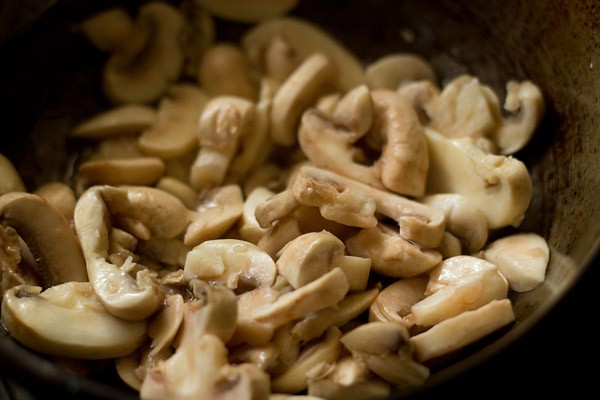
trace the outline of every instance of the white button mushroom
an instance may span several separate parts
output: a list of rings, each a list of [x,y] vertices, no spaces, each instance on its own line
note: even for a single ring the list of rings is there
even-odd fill
[[[28,347],[46,354],[87,359],[108,359],[126,355],[135,350],[146,339],[146,321],[127,321],[116,317],[107,312],[97,300],[89,282],[67,282],[42,291],[40,287],[30,286],[20,286],[10,289],[3,298],[1,315],[2,323],[14,338]]]
[[[544,281],[545,276],[550,256],[549,248],[545,239],[540,235],[533,233],[518,233],[497,239],[490,243],[482,250],[481,255],[483,258],[497,265],[500,271],[508,281],[509,288],[518,292],[523,292],[531,290]]]
[[[424,326],[430,326],[457,315],[465,311],[473,310],[482,306],[493,300],[503,299],[507,297],[508,285],[506,280],[499,271],[498,267],[493,263],[471,256],[461,256],[446,259],[431,272],[427,286],[424,299],[412,305],[411,312],[416,324]]]

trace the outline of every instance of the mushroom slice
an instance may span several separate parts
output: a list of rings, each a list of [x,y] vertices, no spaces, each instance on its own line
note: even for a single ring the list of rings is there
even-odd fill
[[[164,173],[165,169],[165,164],[160,158],[152,157],[141,157],[137,158],[87,161],[79,166],[78,172],[90,185],[98,185],[98,184],[115,186],[126,185],[132,185],[147,186],[152,185],[158,181]]]
[[[261,227],[255,215],[258,206],[275,194],[274,192],[264,187],[255,187],[248,195],[244,203],[242,216],[240,224],[240,236],[245,240],[255,244],[265,235],[268,230],[268,228]]]
[[[175,354],[169,358],[159,362],[148,371],[140,392],[142,398],[195,398],[218,399],[237,399],[241,392],[252,398],[258,392],[257,398],[265,398],[269,388],[269,379],[267,374],[254,365],[246,364],[235,366],[228,366],[227,349],[223,343],[230,339],[235,328],[237,315],[235,295],[227,288],[211,285],[199,280],[193,280],[191,284],[194,295],[200,299],[185,303],[183,323],[179,336]]]
[[[196,207],[196,211],[191,214],[192,221],[185,232],[184,241],[185,245],[191,247],[195,246],[206,240],[212,240],[220,237],[237,222],[243,212],[244,201],[241,189],[238,184],[232,184],[208,190],[201,196],[199,205]]]
[[[83,282],[88,280],[84,258],[78,240],[69,223],[65,218],[56,208],[39,196],[30,193],[12,192],[0,196],[0,229],[12,228],[26,244],[33,257],[34,262],[31,266],[35,284],[45,289],[58,284],[71,281],[79,281]],[[15,268],[18,266],[9,261],[8,265],[2,265],[2,270]],[[13,261],[20,262],[20,255]],[[7,243],[6,248],[10,250]]]
[[[309,382],[307,392],[310,395],[319,396],[331,400],[345,400],[376,399],[389,397],[391,390],[389,383],[371,377],[370,371],[364,362],[351,356],[343,356],[334,363],[325,373],[315,377],[309,377]],[[313,368],[315,369],[309,371],[310,376],[318,367]]]
[[[98,49],[107,52],[113,52],[119,45],[130,33],[133,28],[133,22],[130,16],[124,8],[114,7],[94,14],[88,17],[79,24],[79,28],[84,36]]]
[[[231,289],[244,289],[273,285],[277,271],[275,263],[267,253],[252,243],[235,239],[217,239],[203,242],[192,249],[187,255],[184,270],[184,275],[187,279],[198,278],[212,282],[217,282],[226,286]]]
[[[230,363],[235,364],[248,363],[253,364],[265,371],[271,370],[277,363],[280,352],[279,347],[273,343],[266,343],[266,344],[254,346],[247,345],[247,344],[235,347],[229,351],[229,359]]]
[[[25,192],[26,190],[24,183],[21,177],[11,161],[7,157],[0,153],[0,196],[7,193],[14,192]]]
[[[377,225],[377,219],[374,215],[375,211],[398,222],[401,237],[426,248],[434,248],[439,245],[444,231],[445,221],[443,213],[436,209],[395,194],[373,188],[363,183],[340,175],[330,171],[309,166],[302,166],[295,175],[294,179],[291,184],[291,189],[295,197],[301,204],[319,207],[323,216],[341,223],[348,222],[350,218],[357,218],[362,225],[355,224],[351,226],[371,228]],[[324,214],[323,209],[327,211],[331,209],[336,212]],[[349,217],[348,212],[354,212]],[[345,206],[341,208],[340,203]]]
[[[334,268],[329,272],[317,279],[289,293],[283,295],[271,304],[262,307],[255,312],[254,319],[259,322],[267,322],[279,326],[310,313],[336,304],[343,299],[348,291],[348,283],[344,273],[338,268]]]
[[[201,148],[191,168],[190,179],[193,187],[197,190],[207,187],[213,187],[223,182],[230,164],[239,146],[240,138],[244,137],[254,124],[255,112],[255,105],[248,100],[232,96],[220,96],[211,99],[202,112],[197,132],[198,137]]]
[[[314,232],[304,234],[287,243],[280,253],[277,263],[277,271],[286,278],[290,285],[296,289],[309,283],[322,276],[342,261],[344,254],[344,243],[332,234],[326,231]]]
[[[261,87],[258,101],[255,108],[255,120],[252,128],[241,138],[240,151],[236,154],[231,163],[226,176],[226,182],[236,182],[241,183],[252,172],[264,164],[270,154],[273,145],[270,139],[269,124],[272,100],[275,90],[266,78],[261,81]]]
[[[393,322],[369,322],[358,327],[345,334],[341,339],[342,344],[351,352],[353,357],[364,362],[371,371],[385,380],[400,388],[416,387],[424,383],[429,376],[429,369],[425,366],[418,363],[413,359],[413,348],[407,328],[400,324]]]
[[[511,113],[519,113],[511,118],[503,120],[496,130],[491,135],[492,139],[497,145],[502,154],[511,154],[516,152],[523,148],[530,140],[539,124],[543,116],[545,109],[545,105],[543,95],[541,91],[536,85],[529,81],[519,83],[511,81],[506,86],[507,95],[505,100],[504,109]]]
[[[323,340],[306,348],[302,351],[294,364],[285,372],[272,380],[272,390],[277,392],[296,393],[300,392],[308,386],[307,372],[321,362],[332,363],[336,361],[341,353],[342,347],[340,341],[342,335],[339,329],[332,325],[328,330]]]
[[[365,81],[370,89],[384,89],[395,90],[404,84],[409,82],[426,80],[432,82],[436,82],[436,75],[431,65],[424,59],[416,54],[406,53],[393,53],[380,58],[368,65],[365,69]]]
[[[483,306],[474,310],[465,312],[441,322],[423,333],[414,336],[410,339],[413,345],[416,358],[422,362],[453,352],[484,337],[489,334],[510,323],[515,319],[510,299],[501,300],[494,300]]]
[[[162,190],[173,195],[182,201],[188,209],[195,209],[199,198],[198,193],[190,186],[184,182],[179,179],[169,176],[164,176],[158,180],[155,186],[157,189]]]
[[[33,193],[34,194],[40,196],[51,204],[64,216],[67,221],[72,221],[75,206],[77,201],[73,189],[65,183],[56,181],[58,182],[49,182],[37,188]]]
[[[269,254],[272,258],[276,260],[280,251],[286,244],[302,234],[297,218],[291,216],[287,216],[278,220],[271,229],[258,241],[257,246]]]
[[[322,53],[315,53],[301,63],[283,83],[273,98],[270,116],[271,137],[274,143],[283,146],[293,146],[297,141],[297,132],[302,113],[318,99],[323,93],[335,80],[335,67],[327,56]]]
[[[98,301],[89,282],[66,282],[44,290],[36,286],[18,286],[8,290],[3,299],[1,317],[2,323],[15,339],[31,349],[52,355],[88,359],[108,359],[123,356],[135,350],[146,338],[146,321],[131,322],[120,319],[107,312]]]
[[[378,161],[380,165],[381,181],[385,187],[394,192],[410,196],[420,196],[424,194],[429,163],[426,138],[416,113],[410,104],[394,91],[381,89],[370,92],[373,100],[375,117],[374,126],[379,128],[384,139],[384,143],[381,156]]]
[[[302,114],[298,137],[300,146],[309,159],[315,166],[333,171],[365,183],[375,188],[383,188],[379,175],[379,171],[376,165],[367,166],[354,161],[354,149],[352,145],[357,138],[355,134],[343,126],[337,125],[331,118],[314,108],[310,108]]]
[[[170,85],[160,103],[156,123],[144,130],[139,137],[139,146],[141,151],[146,154],[164,159],[171,159],[183,156],[196,149],[198,145],[196,134],[197,123],[205,106],[209,100],[209,95],[196,85],[184,83]]]
[[[424,299],[414,304],[411,308],[411,312],[416,324],[424,326],[430,326],[457,315],[462,312],[476,309],[494,300],[502,299],[507,297],[508,285],[506,280],[499,271],[498,267],[493,263],[474,257],[461,255],[444,260],[431,272]]]
[[[255,320],[254,314],[264,306],[274,303],[280,296],[280,292],[272,287],[263,286],[244,293],[238,296],[237,310],[238,318],[236,328],[233,339],[228,344],[235,345],[243,343],[247,343],[254,346],[267,344],[272,338],[276,328],[272,323],[262,323]]]
[[[117,106],[107,111],[102,112],[89,119],[82,122],[73,129],[70,134],[73,137],[91,139],[101,139],[109,137],[132,134],[136,134],[152,126],[157,121],[157,114],[155,109],[149,106],[138,104],[128,104]]]
[[[525,212],[529,206],[532,194],[532,185],[528,170],[524,163],[510,156],[501,156],[485,153],[468,139],[449,139],[432,130],[426,129],[430,163],[427,184],[427,194],[448,193],[456,193],[464,196],[485,214],[489,229],[495,229],[511,225],[516,227],[520,224],[524,217]]]
[[[278,220],[294,211],[300,204],[296,199],[291,191],[292,190],[284,190],[271,196],[256,207],[255,212],[255,217],[261,228],[270,228],[275,220]]]
[[[427,283],[427,278],[421,277],[413,277],[399,280],[380,291],[377,297],[371,304],[369,314],[369,321],[387,321],[400,323],[408,329],[412,327],[414,323],[411,313],[411,307],[416,303],[425,297],[425,291]]]
[[[88,275],[100,302],[112,315],[131,320],[141,320],[152,314],[160,305],[162,297],[154,275],[144,270],[138,272],[135,279],[130,276],[127,269],[130,265],[126,264],[120,268],[107,261],[109,246],[110,216],[120,216],[122,220],[139,224],[142,228],[142,232],[148,235],[147,239],[151,236],[172,238],[181,233],[188,223],[186,207],[176,198],[165,192],[151,188],[135,188],[121,189],[109,187],[96,186],[89,189],[80,197],[75,208],[74,221],[87,266]]]
[[[363,83],[363,68],[361,62],[340,42],[334,38],[327,32],[305,20],[293,17],[281,17],[267,20],[260,23],[245,33],[241,40],[243,49],[249,54],[256,53],[260,54],[266,49],[275,37],[280,37],[294,52],[299,60],[304,60],[315,53],[320,52],[328,55],[338,71],[338,86],[341,91],[346,92]]]
[[[216,335],[224,344],[231,339],[236,329],[237,317],[237,300],[234,292],[222,285],[213,285],[199,279],[191,279],[189,286],[196,300],[184,304],[184,318],[179,338],[177,344],[179,345],[188,340],[193,342],[196,338],[206,334]]]
[[[251,73],[249,62],[239,46],[229,43],[217,43],[206,49],[201,61],[198,71],[198,81],[203,88],[213,97],[220,96],[235,96],[244,98],[252,101],[256,100],[258,93],[258,86]]]
[[[179,294],[166,296],[164,305],[162,309],[148,325],[148,334],[152,341],[150,348],[149,357],[157,357],[171,345],[178,331],[183,320],[184,310],[184,302],[183,297]]]
[[[531,290],[544,281],[545,276],[550,256],[549,248],[545,239],[540,235],[533,233],[519,233],[497,239],[486,246],[481,253],[481,257],[497,265],[500,272],[507,280],[510,289],[519,292],[523,292]]]
[[[376,298],[380,291],[380,287],[376,287],[363,292],[351,294],[347,296],[341,301],[337,305],[338,312],[333,321],[333,324],[339,327],[343,327],[344,325],[358,317],[367,310]]]
[[[179,42],[184,28],[184,19],[180,11],[169,3],[158,1],[152,1],[140,7],[131,32],[117,47],[106,64],[103,76],[103,85],[105,94],[109,100],[115,103],[149,103],[159,98],[165,91],[170,83],[178,79],[183,66],[183,53]]]
[[[341,261],[336,266],[342,269],[346,276],[349,284],[349,290],[352,292],[357,292],[364,291],[367,286],[372,264],[371,258],[360,257],[348,255],[344,255]]]
[[[426,196],[420,199],[421,202],[430,206],[438,208],[444,212],[446,223],[446,229],[448,230],[461,241],[462,246],[469,255],[480,250],[488,240],[488,228],[487,219],[484,213],[471,201],[463,195],[451,193],[438,194]]]
[[[252,23],[280,16],[285,14],[291,10],[297,5],[299,0],[232,0],[225,2],[217,0],[198,0],[198,3],[204,7],[212,14],[223,19],[237,22]]]
[[[424,249],[401,237],[396,230],[380,223],[377,227],[363,229],[356,235],[346,240],[346,248],[349,255],[370,258],[372,270],[383,275],[396,278],[403,278],[415,276],[426,272],[435,267],[443,258],[437,250]]]
[[[468,75],[461,75],[447,84],[439,95],[423,105],[429,120],[428,126],[434,130],[438,131],[448,138],[467,137],[485,137],[495,129],[499,118],[499,108],[496,95],[489,87],[481,84],[478,78]]]

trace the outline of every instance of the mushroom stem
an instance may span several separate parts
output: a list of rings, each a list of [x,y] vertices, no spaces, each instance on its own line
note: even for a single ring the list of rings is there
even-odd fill
[[[395,220],[399,224],[401,237],[426,248],[436,248],[441,241],[445,226],[445,220],[444,213],[439,210],[395,194],[373,188],[365,184],[329,171],[309,166],[303,166],[296,174],[291,186],[291,190],[298,201],[303,204],[307,194],[317,194],[310,189],[317,185],[326,186],[335,186],[340,193],[349,192],[375,202],[375,211]]]

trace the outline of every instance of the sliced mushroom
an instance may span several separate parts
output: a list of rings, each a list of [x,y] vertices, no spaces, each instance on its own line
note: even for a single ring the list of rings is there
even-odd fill
[[[399,280],[383,289],[372,303],[369,312],[369,321],[387,321],[400,323],[408,329],[412,327],[414,323],[411,313],[411,307],[416,303],[425,297],[425,291],[427,283],[427,278],[421,277],[413,277]]]
[[[410,341],[408,331],[403,325],[392,322],[369,322],[358,327],[345,334],[341,339],[342,344],[351,352],[353,357],[364,362],[371,371],[385,380],[400,388],[416,387],[424,383],[429,376],[429,368],[416,362],[413,358],[413,347]]]
[[[255,217],[261,228],[270,228],[274,221],[278,220],[289,214],[293,211],[300,205],[290,190],[284,190],[271,196],[256,207],[255,212]]]
[[[40,286],[44,289],[63,283],[73,281],[83,282],[88,280],[84,258],[78,240],[69,223],[61,213],[52,205],[37,195],[27,193],[11,192],[0,196],[0,229],[12,228],[26,244],[33,257],[29,272],[35,280],[34,284]],[[21,261],[18,255],[13,261],[6,263],[2,262],[2,270],[13,270],[18,269],[18,265],[10,265]],[[5,248],[10,251],[8,242]],[[13,250],[18,251],[19,245],[15,243],[18,248]]]
[[[339,222],[348,224],[348,219],[359,217],[359,221],[367,221],[363,225],[353,224],[356,226],[369,228],[376,226],[377,220],[374,215],[375,211],[397,221],[400,227],[400,236],[426,248],[434,248],[438,246],[441,240],[445,225],[444,215],[441,211],[395,194],[373,188],[360,182],[350,179],[329,171],[309,166],[302,166],[297,173],[291,185],[291,189],[295,197],[301,204],[319,207],[322,215],[326,218],[336,220],[331,215],[340,217]],[[350,199],[350,208],[346,199]],[[348,212],[353,212],[349,217]],[[335,212],[329,212],[331,208]]]
[[[267,252],[272,258],[276,260],[281,249],[289,242],[302,234],[297,218],[287,216],[278,220],[274,225],[257,243],[258,247]]]
[[[484,213],[488,222],[489,229],[496,229],[510,225],[518,226],[524,218],[524,214],[529,206],[532,194],[532,183],[526,166],[518,159],[508,156],[500,156],[485,153],[468,139],[449,139],[434,131],[426,129],[426,133],[429,150],[430,165],[427,182],[427,194],[448,193],[456,193],[464,196]]]
[[[481,257],[497,265],[500,272],[507,280],[510,289],[519,292],[523,292],[531,290],[544,281],[545,276],[550,256],[550,251],[546,240],[540,235],[533,233],[519,233],[500,238],[495,240],[489,244],[481,251]]]
[[[370,274],[372,263],[371,258],[353,256],[349,255],[344,255],[340,262],[336,264],[345,274],[349,284],[349,292],[357,292],[364,291],[367,286]]]
[[[177,347],[173,356],[156,364],[148,371],[140,392],[142,398],[205,398],[210,399],[265,398],[269,390],[269,379],[267,374],[255,365],[247,364],[232,366],[228,364],[226,343],[232,336],[236,327],[237,313],[236,298],[233,292],[221,286],[212,286],[198,279],[190,281],[190,285],[194,295],[198,299],[185,304],[183,323],[178,338]]]
[[[171,346],[178,332],[183,320],[184,312],[184,299],[180,294],[166,296],[162,310],[156,315],[148,325],[148,335],[152,340],[148,357],[157,357],[166,349]]]
[[[491,88],[480,83],[478,78],[468,75],[462,75],[455,78],[446,85],[440,94],[423,105],[429,120],[428,126],[434,130],[441,132],[444,136],[451,138],[464,137],[486,137],[495,129],[499,118],[499,110],[497,98]]]
[[[279,37],[288,44],[300,60],[304,60],[315,53],[320,52],[328,55],[338,71],[338,85],[340,90],[347,91],[363,83],[363,68],[361,63],[352,53],[347,50],[343,44],[334,38],[327,32],[305,20],[293,17],[280,17],[261,22],[245,33],[241,40],[242,46],[247,53],[262,53],[275,37]]]
[[[136,134],[150,127],[156,122],[157,116],[156,110],[152,107],[139,104],[124,104],[126,105],[117,106],[106,111],[100,113],[80,123],[69,133],[73,137],[91,139],[101,139],[109,137],[132,134]]]
[[[275,332],[276,327],[271,322],[264,323],[256,321],[254,314],[263,307],[274,303],[281,295],[279,291],[271,287],[263,286],[239,295],[237,304],[238,310],[238,316],[236,328],[233,339],[228,344],[233,346],[243,343],[247,343],[254,346],[266,344],[271,340]]]
[[[285,14],[294,8],[297,4],[299,0],[232,0],[227,2],[223,2],[218,0],[198,0],[199,5],[200,4],[216,16],[228,20],[247,23],[252,23],[276,17]]]
[[[326,231],[314,232],[304,234],[287,243],[285,247],[281,250],[277,263],[277,269],[279,273],[285,277],[292,287],[296,289],[305,285],[324,275],[342,261],[344,254],[344,243],[332,234]]]
[[[150,156],[159,157],[163,159],[171,159],[183,156],[195,150],[199,144],[196,135],[197,123],[205,106],[209,100],[209,95],[196,85],[185,83],[180,83],[169,86],[160,103],[156,122],[150,127],[142,132],[139,138],[139,146],[142,152]]]
[[[191,169],[190,180],[193,187],[197,190],[207,187],[215,187],[223,182],[230,164],[239,145],[240,139],[248,133],[254,123],[255,111],[254,103],[248,100],[232,96],[222,96],[211,99],[202,112],[197,133],[201,148]]]
[[[105,67],[103,77],[103,86],[105,94],[109,100],[115,103],[149,103],[159,98],[165,91],[170,83],[178,79],[183,66],[183,55],[179,41],[183,31],[184,19],[180,11],[169,3],[158,1],[153,1],[140,7],[131,32],[119,45],[112,54]]]
[[[405,83],[416,81],[427,80],[432,82],[436,82],[436,75],[431,65],[424,59],[416,54],[406,53],[394,53],[382,57],[367,66],[364,71],[366,84],[372,89],[384,89],[395,90]]]
[[[249,193],[244,202],[243,211],[240,226],[240,236],[245,240],[255,244],[265,235],[268,230],[268,228],[261,227],[255,215],[257,207],[275,194],[275,193],[268,189],[263,187],[257,187]]]
[[[224,285],[231,289],[246,289],[273,285],[277,271],[275,263],[268,254],[253,244],[242,240],[232,239],[218,239],[205,241],[192,249],[187,255],[184,271],[184,275],[187,279],[198,278],[211,282],[216,282]]]
[[[515,116],[504,120],[491,135],[492,140],[496,143],[499,149],[502,154],[511,154],[520,150],[530,141],[542,118],[545,110],[545,105],[543,95],[540,89],[534,83],[527,81],[519,83],[511,81],[507,85],[507,95],[505,100],[504,109],[511,113],[519,113]]]
[[[182,239],[176,238],[160,238],[152,237],[147,240],[141,240],[138,242],[137,251],[143,255],[164,264],[171,266],[183,267],[185,263],[186,257],[191,249],[183,243]]]
[[[410,340],[414,347],[415,357],[422,362],[453,352],[484,337],[489,334],[510,323],[515,319],[510,299],[502,299],[492,301],[474,310],[465,312],[441,322],[423,333],[413,336]]]
[[[297,141],[297,131],[302,113],[318,99],[335,80],[335,67],[327,56],[321,53],[315,53],[302,62],[284,82],[274,96],[271,108],[270,121],[271,137],[274,143],[283,146],[293,146]]]
[[[144,154],[140,151],[138,143],[138,135],[131,134],[129,135],[110,137],[104,138],[98,142],[90,155],[86,160],[88,161],[103,160],[132,159],[144,157]]]
[[[165,164],[160,158],[154,157],[141,157],[139,158],[102,160],[86,161],[79,166],[78,172],[91,185],[97,185],[101,184],[114,186],[127,185],[149,186],[157,182],[163,176],[165,169]]]
[[[179,179],[169,176],[163,176],[155,185],[156,188],[164,191],[169,193],[173,195],[182,201],[188,209],[195,209],[199,200],[198,193],[190,186],[184,182]]]
[[[249,62],[240,47],[231,43],[223,43],[217,43],[206,49],[201,61],[198,72],[198,81],[203,88],[213,97],[220,96],[238,96],[253,101],[257,100],[258,92],[258,85],[251,73]]]
[[[394,91],[380,89],[370,92],[373,100],[375,116],[374,125],[381,131],[381,135],[385,138],[381,156],[378,161],[381,171],[381,181],[386,188],[400,194],[411,196],[420,196],[424,194],[426,181],[429,165],[429,159],[426,139],[417,115],[409,103]]]
[[[248,363],[253,364],[265,371],[269,371],[276,365],[280,352],[279,347],[273,343],[266,343],[266,344],[254,346],[246,345],[237,346],[230,350],[229,355],[229,359],[230,363],[235,364]]]
[[[264,74],[278,86],[286,80],[301,62],[293,48],[281,37],[276,35],[271,39],[266,48],[261,51],[264,53],[264,59],[262,64],[264,64]]]
[[[310,395],[317,396],[332,400],[343,400],[376,399],[389,397],[391,390],[389,383],[371,377],[370,371],[364,362],[349,356],[343,356],[330,368],[322,376],[314,377],[309,377],[309,382],[307,392]],[[313,371],[311,369],[309,376]]]
[[[255,312],[254,317],[257,322],[269,322],[276,326],[280,326],[288,322],[307,314],[336,304],[343,299],[348,291],[348,284],[344,273],[338,268],[334,268],[329,272],[317,279],[289,293],[283,295],[270,305],[263,306]]]
[[[350,238],[346,241],[346,247],[348,254],[359,257],[370,258],[372,270],[383,275],[396,278],[403,278],[415,276],[429,271],[443,259],[441,255],[437,250],[424,249],[401,237],[397,231],[380,223],[376,227],[363,229],[357,235]]]
[[[457,315],[462,312],[476,309],[494,300],[502,299],[507,297],[508,285],[506,279],[501,275],[497,266],[487,261],[471,256],[457,256],[445,260],[431,271],[425,294],[425,298],[411,306],[411,312],[415,323],[424,326],[430,326]]]
[[[124,8],[116,7],[98,12],[88,17],[79,24],[79,28],[84,36],[98,49],[107,52],[111,52],[117,49],[120,44],[130,33],[133,28],[133,22],[129,14]]]
[[[420,199],[421,202],[430,206],[438,208],[444,212],[446,223],[446,229],[448,230],[461,241],[462,246],[468,254],[472,254],[480,250],[488,240],[488,228],[487,219],[484,213],[473,202],[463,195],[450,193],[439,194],[426,196]]]
[[[3,298],[1,318],[3,324],[15,339],[31,349],[50,355],[89,359],[107,359],[123,356],[132,352],[144,341],[147,335],[145,321],[126,321],[109,314],[97,300],[90,282],[66,282],[44,290],[36,286],[18,286],[9,290]]]
[[[0,196],[7,193],[14,192],[25,192],[26,190],[25,185],[21,177],[11,161],[5,156],[0,153]]]
[[[122,189],[104,186],[94,186],[86,191],[77,202],[74,218],[75,225],[86,262],[88,275],[100,302],[113,315],[130,320],[142,320],[157,310],[162,300],[162,295],[158,287],[155,275],[145,270],[138,272],[135,279],[128,274],[127,265],[120,268],[107,261],[109,244],[108,235],[111,225],[111,217],[136,228],[136,233],[141,234],[141,239],[148,239],[153,236],[161,238],[173,238],[182,232],[189,222],[187,208],[175,197],[158,189],[137,187]]]
[[[366,311],[376,298],[380,290],[379,286],[363,292],[351,294],[347,296],[341,301],[337,305],[338,312],[333,321],[333,324],[339,327],[342,327],[359,316]]]
[[[261,167],[267,161],[272,149],[273,145],[270,139],[269,126],[270,115],[272,100],[275,90],[266,78],[261,81],[261,87],[258,101],[255,108],[255,115],[254,122],[251,129],[241,138],[240,150],[232,160],[226,176],[226,182],[237,182],[241,184],[251,173]]]
[[[192,221],[185,232],[184,243],[188,246],[192,247],[201,243],[206,240],[217,239],[236,223],[243,213],[243,207],[244,203],[241,188],[236,184],[232,184],[219,187],[206,191],[201,197],[195,212],[191,214]]]
[[[73,219],[74,210],[76,203],[75,193],[71,187],[62,182],[49,182],[37,188],[33,193],[43,198],[51,204],[64,216],[67,221],[72,221]]]
[[[320,342],[306,348],[302,351],[294,364],[285,372],[281,375],[276,377],[272,380],[272,390],[278,392],[297,393],[308,387],[307,372],[316,365],[323,362],[332,363],[338,358],[341,352],[342,348],[340,341],[342,335],[340,331],[337,327],[333,326],[328,329],[324,339]]]

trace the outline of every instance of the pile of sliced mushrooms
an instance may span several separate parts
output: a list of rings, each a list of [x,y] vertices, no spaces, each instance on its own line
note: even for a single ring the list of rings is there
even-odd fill
[[[528,143],[544,114],[544,98],[535,83],[508,81],[503,107],[496,93],[474,76],[460,75],[440,85],[431,64],[416,54],[394,52],[366,65],[322,28],[290,14],[299,0],[187,0],[180,4],[152,1],[142,5],[134,16],[121,7],[103,11],[81,22],[78,32],[107,55],[101,85],[112,107],[74,126],[69,139],[94,148],[78,165],[74,183],[50,182],[29,192],[9,159],[0,155],[0,202],[1,322],[16,341],[56,359],[113,360],[118,375],[144,399],[274,399],[295,398],[330,399],[379,398],[426,383],[435,360],[452,355],[516,320],[508,294],[528,291],[543,282],[549,259],[548,243],[536,233],[521,232],[497,237],[500,228],[519,227],[532,198],[532,185],[526,165],[512,155]],[[239,43],[217,42],[216,18],[249,24]]]

